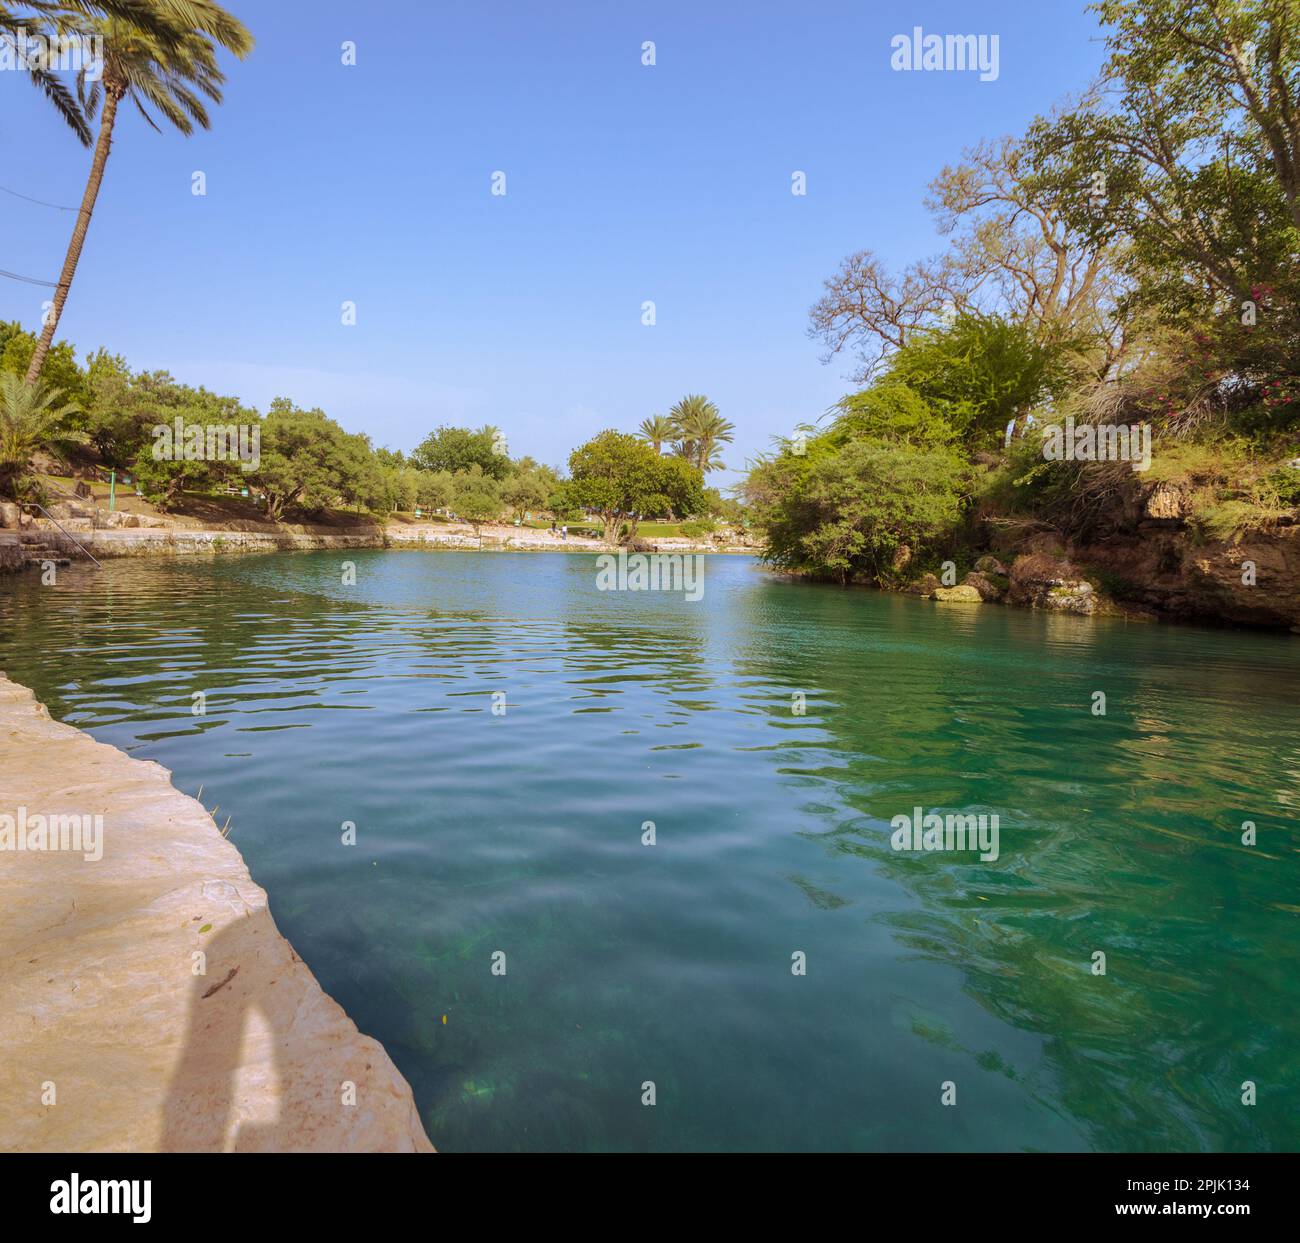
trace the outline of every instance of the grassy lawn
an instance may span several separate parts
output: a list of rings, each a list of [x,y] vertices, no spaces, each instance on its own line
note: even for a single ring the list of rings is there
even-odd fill
[[[119,472],[116,489],[115,509],[120,512],[163,518],[182,526],[230,527],[236,529],[273,525],[267,517],[262,503],[257,497],[192,491],[183,492],[171,509],[165,512],[137,495],[134,483],[126,484]],[[360,514],[351,509],[331,509],[313,514],[291,514],[285,521],[321,527],[349,527],[379,520],[365,511]],[[41,474],[36,477],[50,491],[50,503],[75,502],[74,490],[82,480],[74,477]],[[92,493],[90,501],[107,510],[110,497],[110,484],[97,479],[88,482]]]
[[[115,508],[122,512],[165,517],[182,525],[242,526],[268,524],[263,505],[256,498],[218,493],[185,492],[167,514],[136,495],[134,482],[125,484],[119,472]],[[286,521],[323,526],[349,526],[368,521],[398,525],[452,522],[446,515],[424,512],[418,519],[412,511],[399,511],[383,517],[349,510],[328,511],[311,516],[291,514]],[[642,522],[638,529],[638,537],[649,539],[684,538],[679,522]],[[52,502],[70,499],[79,480],[71,477],[40,474],[39,479],[49,488]],[[569,535],[598,539],[604,534],[600,524],[583,520],[568,523]],[[108,508],[110,489],[107,481],[90,481],[94,502],[103,508]],[[521,523],[522,530],[548,531],[552,525],[548,518]],[[513,526],[513,519],[501,519],[501,525]]]
[[[408,524],[449,523],[452,521],[445,515],[422,510],[418,518],[414,511],[395,511],[385,517],[388,522]]]

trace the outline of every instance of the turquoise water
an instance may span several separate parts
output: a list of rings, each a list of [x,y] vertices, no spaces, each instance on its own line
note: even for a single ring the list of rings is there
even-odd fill
[[[1300,1133],[1300,639],[1280,635],[1098,622],[781,582],[746,559],[710,558],[700,603],[669,594],[599,592],[590,556],[356,552],[357,585],[342,586],[339,554],[228,557],[211,561],[109,562],[102,572],[67,569],[53,588],[29,575],[0,581],[0,668],[37,690],[55,715],[174,771],[177,786],[220,807],[282,930],[359,1026],[382,1041],[412,1085],[430,1136],[441,1149],[1295,1150]],[[913,808],[998,813],[1001,857],[891,851],[890,819]],[[1257,823],[1258,845],[1241,845],[1242,821]],[[340,845],[342,822],[356,823],[358,845]],[[207,717],[190,715],[197,690],[208,693]],[[1240,1103],[1245,1080],[1258,1084],[1255,1106]]]

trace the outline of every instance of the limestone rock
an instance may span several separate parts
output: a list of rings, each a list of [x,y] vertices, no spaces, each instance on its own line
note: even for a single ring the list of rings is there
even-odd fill
[[[1186,517],[1187,509],[1182,493],[1176,488],[1166,483],[1157,483],[1147,497],[1144,504],[1144,513],[1147,518],[1159,520],[1181,520]]]
[[[986,602],[997,601],[1001,599],[1005,593],[1005,588],[999,585],[990,576],[977,570],[966,575],[962,585],[972,587],[978,592],[981,599]]]
[[[966,584],[949,587],[938,586],[933,592],[931,598],[939,602],[962,603],[981,603],[984,598],[975,586]]]
[[[95,506],[68,501],[52,503],[47,507],[52,517],[66,524],[68,520],[88,520],[93,518],[95,514]]]
[[[1012,567],[1008,597],[1012,604],[1055,611],[1090,615],[1097,611],[1098,600],[1092,585],[1082,578],[1069,560],[1041,552],[1019,557]]]
[[[907,593],[920,595],[928,598],[933,595],[934,591],[941,586],[940,580],[932,573],[926,573],[905,588]]]
[[[1300,527],[1286,527],[1270,533],[1251,532],[1239,542],[1216,542],[1189,549],[1183,563],[1183,575],[1201,603],[1200,612],[1215,612],[1231,620],[1255,624],[1292,626],[1300,622]]]
[[[1098,599],[1093,586],[1084,580],[1074,580],[1051,587],[1039,600],[1036,606],[1049,610],[1090,616],[1098,610]]]

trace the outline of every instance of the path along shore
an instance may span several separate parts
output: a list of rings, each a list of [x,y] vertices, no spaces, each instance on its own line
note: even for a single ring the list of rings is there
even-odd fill
[[[264,893],[201,804],[172,787],[169,772],[52,720],[30,691],[0,675],[0,1046],[0,1151],[84,1152],[175,1151],[433,1151],[407,1084],[379,1043],[361,1033],[275,928]]]
[[[603,542],[571,535],[566,541],[543,530],[485,526],[478,536],[467,526],[409,524],[398,527],[359,527],[333,531],[208,529],[198,528],[155,528],[75,529],[63,524],[69,535],[44,522],[21,531],[0,531],[0,571],[20,569],[24,563],[36,564],[42,555],[85,559],[73,539],[97,558],[182,556],[301,550],[341,550],[370,548],[550,552],[593,552],[610,551]],[[657,539],[650,542],[656,550],[667,553],[755,553],[755,548],[697,543],[682,539]]]

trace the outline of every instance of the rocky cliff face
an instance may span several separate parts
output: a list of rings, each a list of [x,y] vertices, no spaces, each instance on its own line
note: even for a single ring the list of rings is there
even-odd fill
[[[379,1043],[361,1034],[276,929],[263,890],[253,882],[241,857],[199,803],[173,789],[166,769],[137,760],[51,719],[31,693],[0,676],[0,1048],[0,1151],[432,1151],[408,1086]],[[45,848],[33,848],[36,817],[42,817]],[[77,817],[76,830],[64,819],[56,832],[48,817]],[[28,848],[14,849],[21,831]]]
[[[1183,527],[1150,526],[1131,536],[1119,536],[1074,550],[1075,558],[1090,572],[1099,573],[1122,598],[1151,608],[1163,615],[1184,620],[1219,621],[1258,626],[1300,628],[1300,527],[1290,526],[1245,535],[1240,541],[1197,543]]]
[[[1146,608],[1173,619],[1283,628],[1300,628],[1300,514],[1276,514],[1256,528],[1223,540],[1204,539],[1192,517],[1196,508],[1194,483],[1157,482],[1146,486],[1137,476],[1122,497],[1124,515],[1109,534],[1069,547],[1069,555],[1096,581],[1129,606]]]
[[[1066,542],[1053,532],[1040,530],[1006,542],[998,558],[985,555],[959,585],[942,586],[932,573],[916,579],[906,590],[943,602],[988,602],[1089,616],[1119,616],[1247,625],[1300,631],[1300,526],[1281,522],[1227,541],[1201,541],[1187,522],[1186,501],[1176,488],[1156,484],[1127,527],[1091,542]]]

